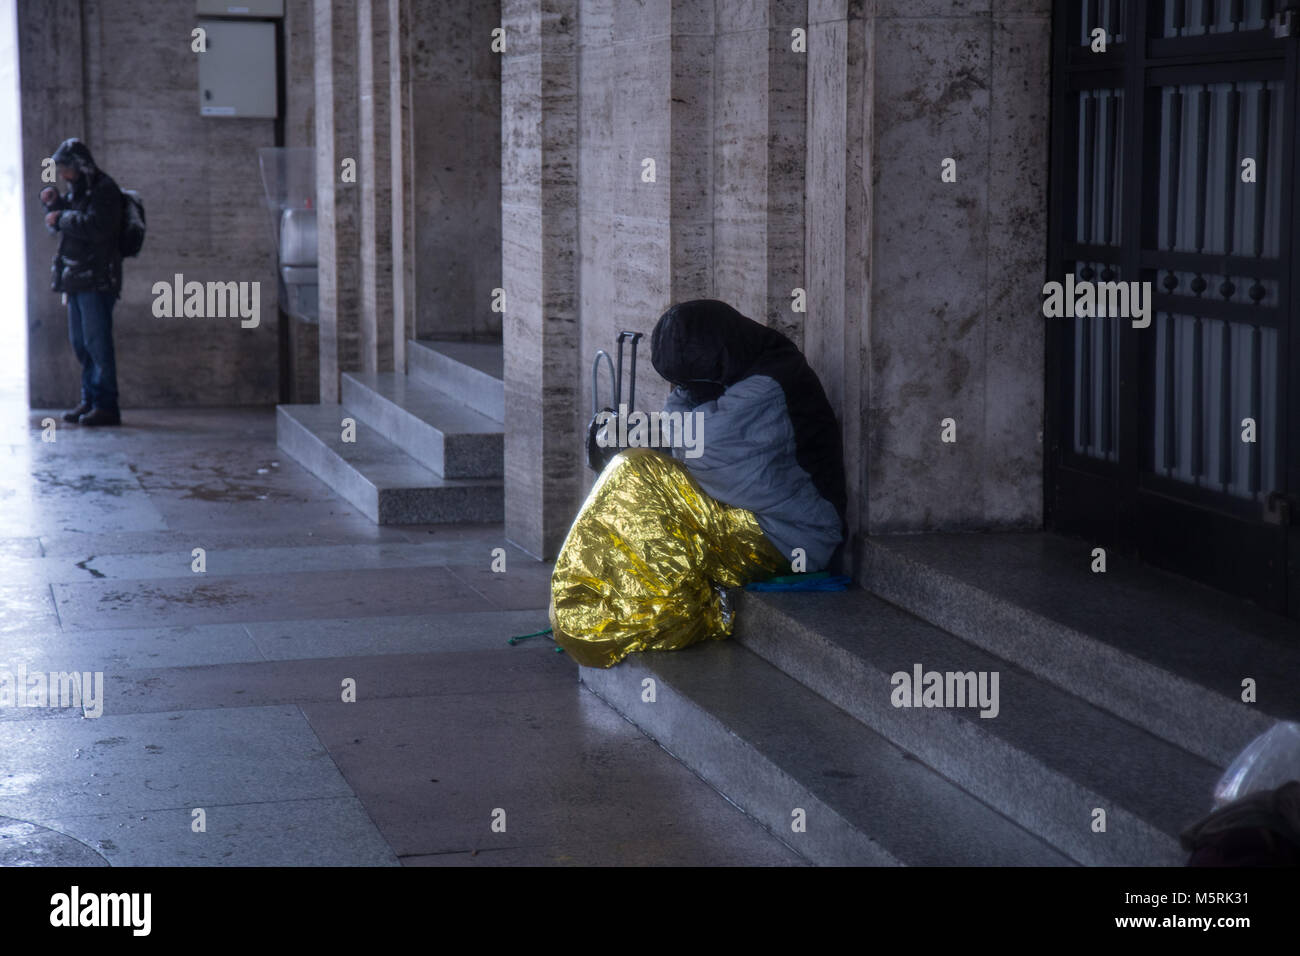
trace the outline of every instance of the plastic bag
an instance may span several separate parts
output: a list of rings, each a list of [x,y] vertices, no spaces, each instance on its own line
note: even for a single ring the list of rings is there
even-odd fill
[[[733,611],[724,589],[742,586],[788,568],[788,563],[766,538],[752,512],[723,504],[705,494],[682,462],[648,448],[630,448],[618,454],[597,480],[566,538],[552,574],[550,618],[556,642],[582,666],[610,667],[636,651],[677,649],[707,639],[724,639],[733,629]]]
[[[1232,762],[1216,785],[1214,795],[1216,809],[1254,792],[1277,789],[1291,780],[1300,780],[1300,722],[1280,722],[1248,744]]]

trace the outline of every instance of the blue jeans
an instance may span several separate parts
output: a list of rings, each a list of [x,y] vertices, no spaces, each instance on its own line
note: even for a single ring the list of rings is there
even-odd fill
[[[114,348],[112,337],[112,312],[116,296],[103,292],[68,293],[67,298],[70,340],[77,358],[82,365],[81,400],[95,408],[111,412],[119,412]]]

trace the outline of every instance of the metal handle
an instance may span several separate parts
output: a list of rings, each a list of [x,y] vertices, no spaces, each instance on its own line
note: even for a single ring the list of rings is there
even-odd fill
[[[628,404],[629,411],[635,410],[635,394],[636,364],[637,351],[639,340],[643,337],[643,333],[625,330],[618,335],[619,352],[618,363],[617,385],[620,401],[622,396],[622,368],[623,344],[625,340],[630,339],[631,343],[631,354],[632,362],[629,387]]]
[[[592,414],[593,418],[599,411],[598,392],[598,376],[600,359],[603,357],[609,370],[611,382],[611,394],[612,400],[609,407],[616,409],[618,398],[612,394],[616,386],[616,381],[613,363],[608,353],[602,349],[598,349],[593,357],[592,372]]]

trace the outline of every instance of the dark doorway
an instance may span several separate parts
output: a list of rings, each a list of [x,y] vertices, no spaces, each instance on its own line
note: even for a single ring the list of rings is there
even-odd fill
[[[1049,528],[1080,536],[1243,596],[1276,611],[1300,617],[1300,442],[1289,435],[1300,423],[1299,313],[1294,280],[1298,255],[1296,95],[1300,53],[1300,15],[1268,0],[1073,0],[1055,5],[1049,280],[1152,283],[1150,325],[1139,329],[1127,315],[1048,319],[1047,511]],[[1105,31],[1106,50],[1094,50],[1097,28]]]

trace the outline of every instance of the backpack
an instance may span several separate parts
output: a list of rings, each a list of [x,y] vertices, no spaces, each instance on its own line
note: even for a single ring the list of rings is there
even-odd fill
[[[122,257],[132,257],[138,255],[143,245],[146,229],[145,210],[139,194],[133,190],[121,190],[122,202],[122,224],[119,239],[119,251]]]

